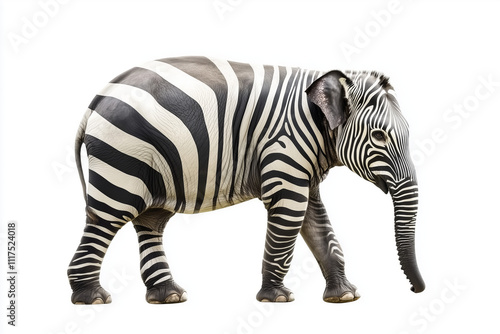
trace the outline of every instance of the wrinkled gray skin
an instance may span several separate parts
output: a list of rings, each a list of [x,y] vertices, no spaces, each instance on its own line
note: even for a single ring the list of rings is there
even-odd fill
[[[386,193],[390,192],[394,205],[396,240],[401,267],[411,283],[413,292],[422,292],[425,287],[417,265],[415,253],[415,225],[418,206],[418,190],[415,169],[410,158],[408,142],[408,125],[401,113],[392,88],[385,77],[377,73],[361,72],[344,73],[337,71],[332,71],[315,80],[305,92],[315,115],[325,114],[325,118],[321,118],[321,130],[326,152],[323,171],[335,166],[344,165],[363,178],[373,183]],[[345,277],[343,256],[340,246],[336,240],[325,209],[319,195],[318,185],[316,184],[307,189],[308,202],[301,201],[305,211],[305,215],[300,217],[300,233],[311,249],[319,263],[327,283],[323,300],[330,302],[344,302],[356,300],[359,296],[354,285],[350,284]],[[256,298],[261,301],[293,301],[293,294],[283,286],[283,278],[288,270],[289,263],[285,263],[291,256],[295,239],[292,244],[288,239],[290,257],[274,257],[267,260],[286,269],[272,279],[267,275],[272,270],[263,265],[263,286]],[[161,285],[162,290],[157,286],[148,287],[148,301],[176,302],[183,301],[184,290],[169,279],[168,286]],[[97,276],[95,286],[77,289],[76,294],[87,294],[84,303],[91,303],[96,299],[95,294],[102,295],[102,301],[107,302],[109,294],[102,293]],[[163,216],[155,212],[154,216],[162,222],[162,229],[173,213],[162,209]],[[143,214],[133,221],[140,228],[149,228],[148,217]],[[273,249],[282,249],[283,240],[279,243],[269,238],[274,244]],[[72,268],[68,274],[80,278],[81,273]],[[177,296],[175,301],[168,299],[172,294]],[[304,210],[293,210],[296,216]],[[298,220],[285,222],[291,225]],[[168,269],[166,261],[163,268]],[[150,232],[156,229],[151,227]],[[154,298],[149,296],[154,293]]]
[[[412,291],[417,293],[425,290],[425,284],[418,269],[415,252],[415,226],[418,207],[418,189],[416,173],[409,151],[409,133],[408,124],[401,113],[394,91],[387,78],[379,73],[359,72],[345,73],[333,71],[326,74],[308,89],[308,98],[322,109],[333,133],[335,152],[339,161],[360,176],[376,185],[385,193],[389,192],[393,200],[395,221],[396,241],[400,263],[404,272],[412,285]],[[345,101],[340,97],[345,94]]]

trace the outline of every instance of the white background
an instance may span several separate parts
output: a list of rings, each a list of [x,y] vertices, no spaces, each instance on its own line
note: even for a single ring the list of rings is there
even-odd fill
[[[1,117],[0,121],[1,151],[1,267],[0,316],[3,333],[117,333],[121,332],[218,333],[322,332],[351,333],[445,333],[499,332],[499,220],[498,137],[500,94],[499,3],[484,1],[260,1],[256,0],[142,1],[13,0],[0,2],[1,22]],[[322,186],[322,196],[346,256],[347,274],[363,296],[355,303],[336,305],[322,302],[324,280],[303,240],[299,238],[292,269],[284,282],[295,291],[296,301],[286,304],[259,304],[254,299],[260,285],[260,270],[267,216],[261,203],[256,200],[212,213],[173,217],[166,230],[165,247],[176,281],[188,291],[189,301],[178,305],[149,305],[144,301],[145,289],[140,278],[137,240],[131,224],[123,228],[113,242],[103,264],[101,283],[113,296],[113,304],[101,306],[75,306],[70,303],[71,292],[65,272],[81,237],[84,225],[84,203],[72,153],[74,136],[81,117],[93,97],[109,80],[131,67],[153,59],[184,55],[203,55],[239,61],[296,66],[320,70],[339,69],[365,69],[382,71],[390,76],[411,129],[412,152],[418,171],[421,195],[416,238],[419,265],[428,288],[422,294],[413,294],[398,264],[394,238],[391,198],[344,167],[334,169]],[[6,225],[10,221],[18,222],[18,327],[7,326],[6,247]]]

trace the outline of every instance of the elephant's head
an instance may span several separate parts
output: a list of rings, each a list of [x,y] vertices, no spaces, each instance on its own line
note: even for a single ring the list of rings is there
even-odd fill
[[[374,72],[348,72],[332,71],[317,79],[307,90],[308,99],[320,108],[325,115],[331,134],[334,138],[336,159],[363,178],[373,183],[386,193],[390,192],[394,206],[396,241],[401,267],[412,285],[412,291],[421,292],[426,288],[418,268],[415,253],[415,227],[418,204],[418,189],[415,169],[410,157],[408,137],[409,133],[408,124],[401,113],[393,88],[382,74]]]

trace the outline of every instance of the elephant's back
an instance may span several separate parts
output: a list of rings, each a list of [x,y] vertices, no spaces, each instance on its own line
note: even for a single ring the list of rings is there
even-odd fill
[[[131,69],[114,78],[92,101],[89,108],[93,111],[87,126],[87,149],[92,156],[105,160],[116,159],[108,157],[99,157],[106,147],[112,147],[118,160],[126,156],[149,166],[134,173],[162,175],[166,201],[175,204],[176,210],[186,212],[198,212],[222,207],[248,198],[241,198],[237,191],[231,190],[243,180],[232,176],[237,172],[232,163],[239,159],[232,146],[239,137],[234,134],[247,131],[240,126],[245,120],[243,116],[234,118],[238,108],[244,113],[247,104],[240,94],[249,95],[251,91],[239,90],[248,78],[237,78],[234,71],[229,79],[232,68],[227,61],[214,61],[199,57],[185,57],[153,61]],[[113,165],[121,166],[117,160]],[[231,79],[235,85],[231,86]]]

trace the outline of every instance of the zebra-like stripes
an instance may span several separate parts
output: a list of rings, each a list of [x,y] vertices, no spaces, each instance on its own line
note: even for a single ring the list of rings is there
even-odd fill
[[[121,226],[116,223],[111,223],[103,219],[99,220],[99,224],[93,224],[89,222],[91,218],[87,218],[87,222],[81,242],[72,260],[68,269],[68,277],[72,288],[74,292],[72,296],[72,302],[76,304],[86,304],[90,303],[99,304],[111,302],[111,296],[99,285],[99,277],[102,262],[111,241]]]
[[[409,146],[409,127],[400,110],[393,87],[389,84],[388,79],[380,73],[374,72],[347,72],[347,78],[341,79],[349,106],[350,115],[346,122],[338,128],[336,150],[339,160],[360,176],[375,184],[385,192],[390,192],[393,200],[395,220],[396,240],[400,260],[403,270],[413,285],[412,290],[416,292],[424,291],[425,285],[418,269],[416,262],[414,244],[416,218],[418,207],[418,189],[415,169],[410,157]]]
[[[340,126],[336,152],[338,152],[340,161],[347,166],[357,174],[372,182],[377,184],[377,177],[387,178],[395,182],[415,174],[408,150],[409,145],[408,140],[409,135],[408,124],[401,114],[392,86],[388,83],[388,79],[378,72],[347,72],[348,78],[342,80],[345,87],[351,113],[346,123]],[[383,189],[386,193],[388,189]]]
[[[268,232],[264,257],[264,272],[268,272],[270,281],[280,285],[289,267],[297,234],[300,230],[307,206],[309,187],[328,169],[320,115],[311,115],[308,102],[303,92],[322,73],[285,67],[252,65],[195,57],[165,59],[148,63],[130,70],[112,80],[93,100],[85,117],[86,126],[84,139],[89,157],[89,182],[87,198],[89,210],[98,226],[103,220],[109,224],[121,225],[131,220],[139,227],[144,226],[161,234],[166,219],[160,224],[144,217],[153,209],[160,210],[169,218],[174,213],[194,213],[217,209],[256,197],[261,198],[269,212]],[[141,259],[150,253],[158,255],[157,261],[164,264],[152,273],[142,275],[149,290],[152,277],[160,277],[153,285],[168,281],[166,262],[161,252],[151,252],[149,247],[161,247],[149,243],[141,246]],[[85,259],[79,250],[72,264]],[[79,268],[70,265],[70,275]],[[80,282],[77,277],[71,283],[76,286]]]
[[[397,116],[392,116],[396,105],[380,75],[354,72],[349,79],[339,72],[348,93],[357,97],[349,100],[351,117],[340,96],[340,84],[321,72],[286,67],[254,65],[197,57],[159,59],[131,69],[112,80],[92,101],[81,123],[76,142],[78,170],[83,183],[79,154],[81,143],[85,143],[89,160],[88,186],[86,191],[87,223],[82,241],[68,269],[74,303],[110,303],[110,296],[99,284],[100,267],[107,247],[118,230],[129,221],[133,222],[138,235],[141,260],[141,274],[147,289],[147,300],[152,303],[178,302],[186,300],[186,292],[174,282],[162,247],[162,233],[167,222],[176,213],[196,213],[218,209],[257,197],[261,199],[269,213],[263,264],[263,281],[258,300],[293,301],[293,294],[283,286],[283,279],[289,269],[297,236],[300,231],[317,258],[327,282],[324,300],[338,302],[359,299],[356,288],[345,279],[343,253],[335,237],[319,195],[318,186],[328,170],[341,162],[372,182],[383,177],[386,185],[389,181],[384,175],[396,171],[386,167],[394,162],[389,158],[363,160],[364,155],[376,157],[386,155],[369,141],[362,123],[374,119],[380,122],[399,122]],[[325,108],[321,99],[326,91],[336,107]],[[366,116],[352,110],[373,110]],[[352,80],[361,83],[362,91],[356,90]],[[331,125],[342,123],[348,117],[348,121],[337,130]],[[397,155],[400,149],[395,146],[393,150]]]
[[[109,144],[109,131],[118,132],[115,136],[121,143],[110,145],[109,150],[116,149],[116,153],[106,152],[105,157],[124,153],[147,164],[153,170],[142,174],[154,174],[147,187],[155,188],[156,193],[151,196],[168,202],[163,205],[175,212],[195,213],[214,209],[243,201],[256,196],[254,185],[247,184],[254,171],[250,167],[260,158],[258,154],[271,150],[268,146],[285,131],[288,136],[300,135],[301,143],[308,151],[292,153],[306,153],[311,165],[319,149],[317,140],[310,142],[309,134],[298,127],[304,123],[304,115],[298,114],[307,102],[302,100],[301,88],[307,87],[318,73],[305,73],[297,69],[265,66],[259,68],[244,64],[228,63],[218,66],[207,59],[197,58],[193,59],[171,59],[153,62],[131,70],[116,78],[95,98],[89,108],[94,111],[88,121],[93,125],[86,132],[86,144],[93,145],[93,141],[100,140],[99,136],[106,136],[105,144]],[[134,146],[143,147],[139,154],[130,153]],[[113,161],[102,161],[112,167]],[[312,175],[314,167],[310,166],[308,173]],[[133,161],[128,165],[137,165],[140,161]],[[294,127],[298,133],[289,133]],[[196,66],[204,67],[197,71]]]

